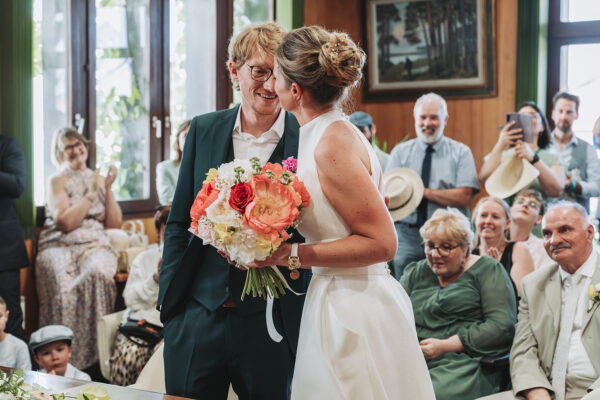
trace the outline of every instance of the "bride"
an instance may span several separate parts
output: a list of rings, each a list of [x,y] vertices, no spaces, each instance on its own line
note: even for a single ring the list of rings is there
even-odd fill
[[[271,258],[249,266],[258,267],[275,264],[312,269],[313,275],[304,304],[292,389],[292,399],[377,399],[434,399],[434,393],[424,358],[418,344],[410,300],[400,285],[390,274],[385,262],[393,258],[397,244],[395,229],[382,197],[382,173],[376,156],[367,140],[347,119],[337,107],[349,90],[361,81],[365,54],[346,34],[328,31],[312,25],[287,33],[277,50],[274,74],[276,91],[282,106],[293,113],[301,124],[297,175],[305,184],[311,196],[311,204],[303,212],[298,230],[306,239],[306,244],[283,244]]]

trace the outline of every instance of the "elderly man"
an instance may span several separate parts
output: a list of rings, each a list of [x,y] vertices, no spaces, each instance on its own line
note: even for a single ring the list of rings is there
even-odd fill
[[[516,332],[510,357],[513,392],[518,398],[535,399],[580,399],[590,390],[600,388],[600,356],[600,314],[598,297],[590,300],[588,293],[590,286],[600,283],[600,260],[593,247],[594,229],[589,222],[587,212],[580,204],[564,201],[560,201],[550,207],[542,221],[544,247],[556,264],[541,268],[523,279]]]
[[[417,138],[399,144],[392,150],[385,172],[398,168],[412,169],[421,176],[425,187],[422,200],[416,210],[401,220],[395,222],[399,243],[396,255],[392,263],[396,278],[400,279],[406,265],[413,261],[422,260],[425,256],[422,248],[419,229],[436,209],[444,207],[455,207],[468,216],[467,206],[473,194],[478,192],[479,188],[474,160],[471,151],[466,145],[444,136],[444,129],[448,120],[447,104],[442,97],[434,93],[429,93],[422,96],[416,101],[414,109],[415,127]]]
[[[580,101],[579,97],[565,92],[559,92],[553,98],[552,118],[555,124],[549,151],[558,155],[565,169],[566,175],[565,186],[561,195],[562,199],[574,201],[580,204],[589,212],[589,198],[600,195],[600,164],[594,147],[581,139],[576,137],[573,131],[573,123],[578,117],[579,105]]]
[[[230,41],[228,66],[234,87],[241,92],[241,106],[195,117],[192,121],[186,141],[176,189],[166,229],[158,298],[165,341],[164,352],[167,393],[205,399],[226,399],[230,383],[240,399],[283,399],[288,397],[294,365],[304,296],[285,295],[274,302],[272,309],[274,325],[281,336],[278,342],[270,339],[266,327],[265,301],[261,298],[248,298],[240,300],[246,272],[233,268],[212,246],[204,246],[201,240],[188,232],[190,221],[189,211],[209,169],[230,161],[257,157],[263,162],[280,162],[289,156],[297,156],[299,127],[295,118],[281,109],[274,87],[274,52],[285,32],[275,22],[249,26]],[[296,292],[305,293],[310,272],[303,270],[300,278],[289,283]]]

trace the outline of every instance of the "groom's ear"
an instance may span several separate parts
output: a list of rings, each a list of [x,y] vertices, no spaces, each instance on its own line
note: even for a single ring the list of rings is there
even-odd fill
[[[230,73],[231,79],[236,82],[239,82],[238,71],[238,70],[235,66],[235,62],[233,61],[229,61],[227,64],[228,69]]]

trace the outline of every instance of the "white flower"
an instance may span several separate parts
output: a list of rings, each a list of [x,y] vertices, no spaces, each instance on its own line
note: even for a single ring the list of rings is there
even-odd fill
[[[227,246],[227,252],[231,259],[243,265],[247,265],[255,260],[263,260],[269,255],[263,253],[256,244],[258,235],[255,231],[243,225],[239,230],[236,231],[232,238],[232,243]]]
[[[231,208],[228,201],[230,194],[230,189],[221,190],[218,197],[206,210],[206,216],[213,224],[225,224],[236,228],[241,226],[242,216],[239,212]]]
[[[249,182],[252,176],[252,166],[249,160],[235,159],[234,161],[227,163],[221,165],[218,169],[219,180],[223,187],[230,187],[237,183],[242,182]],[[236,168],[240,167],[244,171],[240,173],[236,172]],[[236,176],[240,175],[240,182],[236,181]]]
[[[197,236],[203,240],[203,245],[215,245],[215,237],[213,227],[209,220],[204,216],[198,221],[198,232]]]

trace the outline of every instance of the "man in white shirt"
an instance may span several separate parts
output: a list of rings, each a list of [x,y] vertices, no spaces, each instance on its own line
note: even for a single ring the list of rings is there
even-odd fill
[[[242,303],[241,296],[247,272],[234,268],[211,246],[204,246],[202,240],[189,233],[191,207],[210,168],[218,168],[221,164],[238,159],[259,158],[262,163],[270,162],[279,163],[290,156],[297,157],[299,126],[295,118],[281,109],[274,85],[274,52],[285,32],[276,22],[250,25],[230,41],[228,66],[233,86],[241,92],[241,106],[198,116],[193,119],[186,139],[177,186],[165,232],[163,258],[159,280],[158,304],[163,324],[166,389],[168,394],[188,397],[226,400],[230,385],[241,399],[279,400],[289,397],[304,296],[287,295],[273,301],[272,312],[275,327],[282,337],[277,343],[269,337],[266,327],[266,302],[261,298],[246,297]],[[298,280],[289,280],[289,284],[296,293],[306,293],[310,271],[303,269]],[[288,268],[280,270],[285,275],[290,274]],[[294,235],[293,241],[300,241],[299,235]]]
[[[555,263],[548,255],[544,247],[543,240],[532,233],[533,228],[540,223],[544,214],[544,203],[541,193],[533,189],[525,189],[517,193],[510,209],[510,223],[509,228],[510,236],[510,240],[523,242],[527,246],[532,258],[536,270],[547,265]]]
[[[510,356],[513,393],[520,398],[533,399],[581,399],[588,391],[600,388],[599,374],[600,370],[600,320],[599,301],[588,298],[589,286],[600,282],[600,259],[593,247],[594,229],[584,208],[576,203],[561,201],[551,206],[542,221],[543,242],[546,250],[555,263],[537,270],[523,279],[515,337]]]

